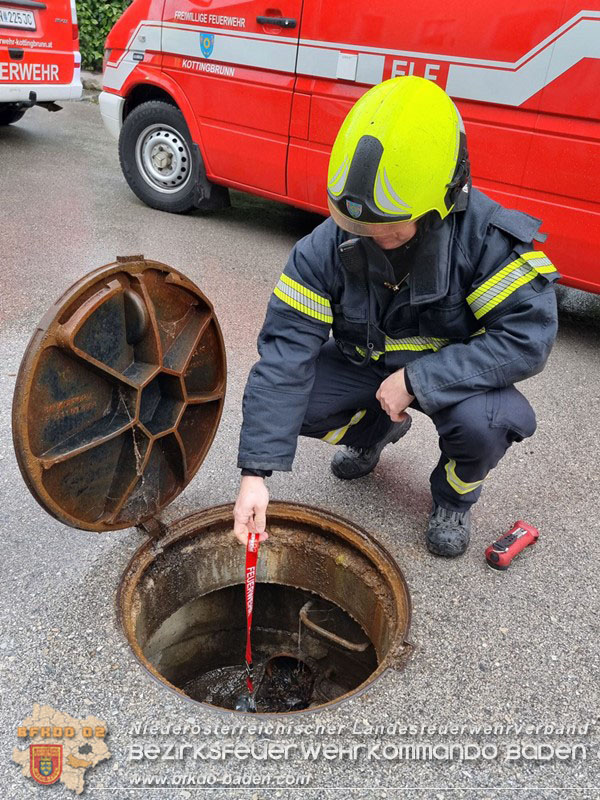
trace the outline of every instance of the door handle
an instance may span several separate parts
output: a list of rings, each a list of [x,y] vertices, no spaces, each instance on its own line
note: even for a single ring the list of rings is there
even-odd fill
[[[257,16],[256,19],[257,23],[264,25],[273,25],[288,29],[295,28],[297,24],[297,20],[293,18],[260,16]]]

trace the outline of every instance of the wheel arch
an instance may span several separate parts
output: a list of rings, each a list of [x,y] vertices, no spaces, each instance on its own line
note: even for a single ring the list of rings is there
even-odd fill
[[[123,110],[123,120],[138,106],[145,102],[153,100],[161,100],[175,106],[178,106],[173,97],[166,91],[160,87],[150,84],[137,84],[131,90],[125,100]]]
[[[180,110],[183,115],[193,140],[198,145],[204,160],[206,156],[199,127],[191,106],[184,94],[176,84],[163,73],[157,76],[149,71],[143,71],[138,67],[134,73],[135,79],[123,87],[120,93],[125,100],[123,111],[123,122],[133,109],[145,102],[152,100],[157,100],[170,103]]]
[[[124,143],[124,135],[128,129],[126,122],[134,110],[141,107],[144,103],[157,101],[166,103],[183,116],[188,128],[192,149],[196,151],[199,170],[194,186],[193,207],[208,211],[222,210],[230,205],[229,192],[225,186],[213,183],[208,176],[206,155],[202,143],[198,124],[191,107],[185,96],[174,82],[161,74],[157,76],[161,80],[143,80],[144,73],[140,73],[136,78],[122,88],[119,94],[124,100],[121,133],[119,139],[119,149],[122,169],[131,188],[142,201],[153,207],[178,213],[190,208],[165,208],[163,203],[157,205],[155,200],[149,199],[142,190],[135,186],[136,181],[129,174],[121,148]]]

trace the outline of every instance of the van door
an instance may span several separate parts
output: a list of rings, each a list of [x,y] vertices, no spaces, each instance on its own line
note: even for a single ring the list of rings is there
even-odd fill
[[[44,0],[0,0],[0,102],[28,101],[30,91],[36,91],[38,101],[50,101],[70,98],[73,81],[76,76],[75,69],[79,70],[78,36],[75,12],[75,3],[68,0]],[[72,96],[79,96],[79,91]]]
[[[400,75],[417,75],[435,81],[455,99],[465,121],[475,183],[484,190],[514,196],[519,194],[536,119],[539,97],[526,99],[519,86],[514,93],[503,91],[507,81],[513,87],[512,75],[519,60],[560,23],[560,3],[556,10],[535,2],[517,5],[511,0],[496,0],[492,16],[488,6],[478,0],[464,0],[460,3],[442,3],[438,0],[407,0],[400,5],[394,0],[371,0],[366,4],[350,0],[343,5],[344,25],[340,25],[340,8],[327,0],[305,0],[298,58],[298,91],[310,98],[310,119],[306,141],[296,137],[290,141],[290,171],[306,175],[303,190],[307,201],[326,211],[326,178],[329,153],[339,126],[353,102],[373,84]]]
[[[302,0],[254,0],[166,0],[163,19],[163,68],[181,87],[192,105],[200,127],[202,141],[198,143],[205,159],[208,176],[215,181],[223,180],[241,189],[258,190],[280,196],[286,194],[286,165],[291,107],[302,5]]]
[[[538,58],[545,58],[544,69],[541,73],[539,115],[536,123],[535,146],[530,148],[523,184],[524,210],[544,218],[543,228],[549,235],[547,251],[568,284],[579,288],[600,292],[600,273],[598,269],[598,243],[600,239],[600,68],[600,11],[581,11],[581,0],[566,0],[560,24],[540,47]]]

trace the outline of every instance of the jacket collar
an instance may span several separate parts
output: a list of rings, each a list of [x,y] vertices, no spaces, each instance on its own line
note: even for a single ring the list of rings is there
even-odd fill
[[[425,235],[418,240],[413,248],[408,248],[406,254],[407,264],[410,268],[409,283],[411,305],[416,305],[435,302],[445,296],[448,292],[450,280],[451,256],[452,244],[456,228],[456,215],[467,208],[469,200],[470,182],[460,194],[454,208],[444,221],[426,231]],[[362,240],[367,254],[370,273],[378,276],[381,280],[392,283],[395,279],[393,269],[384,251],[371,240],[365,236]]]
[[[411,304],[416,305],[435,302],[445,296],[448,292],[450,280],[450,259],[451,247],[455,225],[455,214],[450,214],[442,223],[428,231],[412,254],[409,280]]]

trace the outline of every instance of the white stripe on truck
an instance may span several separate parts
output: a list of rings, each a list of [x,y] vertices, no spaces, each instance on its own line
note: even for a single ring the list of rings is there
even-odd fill
[[[558,77],[566,72],[583,58],[600,58],[600,12],[580,12],[593,18],[587,19],[580,18],[568,28],[564,25],[559,37],[549,37],[544,47],[538,47],[532,57],[525,56],[517,62],[519,66],[508,65],[501,69],[467,65],[451,64],[445,89],[452,96],[465,99],[481,100],[514,106],[519,106]]]
[[[355,51],[358,58],[354,81],[359,84],[374,85],[383,79],[385,58],[390,56],[431,61],[450,62],[446,90],[452,97],[519,106],[585,57],[600,59],[600,11],[581,11],[513,63],[429,53],[396,50],[349,44],[302,39],[274,35],[248,33],[236,30],[201,26],[145,20],[140,22],[128,45],[128,49],[143,53],[147,50],[196,58],[207,63],[216,62],[337,80],[342,52]],[[103,87],[119,91],[135,67],[130,52],[125,52],[116,63],[107,65]],[[200,47],[200,32],[215,33],[214,48],[209,58],[205,60]]]
[[[290,73],[294,73],[297,48],[296,41],[275,41],[243,36],[231,36],[229,30],[227,35],[215,35],[213,49],[209,61]],[[165,24],[163,29],[162,50],[166,53],[202,58],[199,31],[184,29]]]

